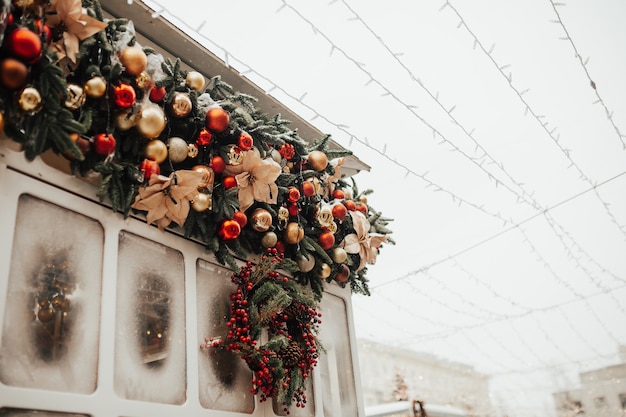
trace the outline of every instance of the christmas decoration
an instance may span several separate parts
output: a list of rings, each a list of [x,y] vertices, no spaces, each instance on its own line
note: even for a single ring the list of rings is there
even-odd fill
[[[138,45],[132,22],[124,18],[105,20],[98,0],[56,0],[37,7],[9,6],[12,19],[0,20],[0,101],[2,105],[0,125],[7,137],[20,144],[26,159],[31,161],[49,150],[64,157],[72,172],[97,179],[97,198],[122,216],[136,215],[160,229],[177,228],[180,234],[204,245],[219,263],[232,267],[237,288],[229,322],[230,333],[211,343],[211,349],[228,349],[240,354],[254,372],[254,386],[262,399],[273,397],[287,404],[305,402],[303,387],[320,350],[315,335],[319,319],[315,309],[327,285],[349,286],[352,292],[368,295],[367,265],[373,263],[384,241],[393,244],[388,219],[372,208],[364,197],[371,191],[359,192],[355,182],[342,175],[341,168],[351,151],[332,147],[330,136],[305,140],[279,115],[262,114],[252,96],[236,91],[217,74],[209,76],[184,69],[179,58],[165,58],[148,45]],[[40,309],[42,320],[50,320],[54,313],[46,306]],[[270,337],[264,345],[258,341],[262,331]],[[262,256],[257,266],[242,263]],[[273,272],[280,267],[290,278]]]
[[[322,347],[317,338],[321,315],[316,309],[316,302],[312,293],[304,290],[298,283],[278,273],[277,270],[283,266],[284,260],[276,249],[268,249],[256,266],[249,262],[236,274],[231,277],[232,281],[237,287],[230,297],[230,316],[227,334],[207,337],[201,347],[211,354],[219,349],[225,349],[241,356],[253,373],[253,388],[255,393],[260,395],[260,402],[270,397],[275,398],[279,404],[284,404],[286,410],[294,401],[298,407],[304,407],[307,401],[305,391],[306,381],[317,363]],[[261,344],[260,339],[263,330],[267,330],[267,342]]]

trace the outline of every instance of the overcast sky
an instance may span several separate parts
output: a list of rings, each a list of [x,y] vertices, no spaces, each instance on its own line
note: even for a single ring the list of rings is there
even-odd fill
[[[369,269],[372,297],[353,296],[357,336],[430,353],[472,366],[492,376],[494,405],[511,416],[531,416],[553,412],[549,393],[577,385],[576,372],[616,363],[618,345],[626,343],[626,153],[620,129],[626,132],[626,2],[618,0],[552,2],[548,0],[462,2],[458,1],[323,1],[288,0],[215,2],[178,0],[174,9],[167,1],[149,3],[234,67],[373,167],[355,177],[362,191],[372,187],[371,206],[393,220],[395,246],[384,246],[376,264]]]

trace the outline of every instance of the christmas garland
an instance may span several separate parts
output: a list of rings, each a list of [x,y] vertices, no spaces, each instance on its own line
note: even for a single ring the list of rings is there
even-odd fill
[[[227,323],[228,332],[225,338],[206,338],[201,348],[214,352],[218,349],[225,349],[241,356],[253,373],[253,385],[252,392],[260,395],[260,402],[272,397],[287,408],[295,401],[297,407],[304,407],[306,403],[305,382],[317,363],[320,347],[317,337],[321,314],[316,311],[316,301],[312,293],[302,291],[301,286],[289,278],[276,271],[284,265],[284,259],[275,248],[267,249],[267,254],[254,266],[250,261],[237,273],[232,276],[232,281],[237,287],[230,297],[230,318]],[[265,329],[267,341],[261,345],[259,342]]]
[[[142,213],[148,222],[162,229],[177,226],[185,236],[203,243],[219,262],[238,270],[236,258],[244,259],[272,247],[285,256],[283,267],[302,285],[309,285],[318,300],[322,295],[324,281],[350,286],[353,292],[368,294],[367,265],[373,263],[383,242],[393,243],[387,226],[390,221],[366,203],[370,190],[360,193],[354,182],[341,176],[341,168],[350,151],[330,148],[330,135],[307,143],[280,115],[270,116],[259,111],[254,97],[235,91],[217,75],[207,80],[200,72],[183,70],[180,60],[165,59],[148,46],[137,45],[132,21],[122,18],[105,21],[97,0],[15,0],[9,5],[0,7],[0,130],[20,144],[28,161],[50,150],[68,159],[73,173],[85,176],[99,174],[98,197],[125,216]]]

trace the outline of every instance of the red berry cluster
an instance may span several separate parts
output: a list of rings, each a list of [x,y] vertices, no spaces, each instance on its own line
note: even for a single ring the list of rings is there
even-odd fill
[[[230,318],[227,323],[228,331],[225,339],[206,339],[201,348],[214,350],[220,348],[239,354],[253,372],[252,392],[259,395],[261,403],[269,398],[284,398],[286,408],[294,401],[297,407],[304,407],[306,403],[306,396],[304,392],[304,382],[316,365],[319,355],[318,341],[316,336],[321,322],[321,314],[315,308],[315,303],[312,299],[307,302],[296,301],[299,297],[292,297],[292,304],[289,309],[278,310],[265,324],[251,318],[260,316],[250,312],[251,305],[250,298],[264,283],[270,282],[278,284],[288,293],[296,288],[290,280],[275,270],[284,258],[275,248],[269,248],[258,264],[246,263],[239,273],[233,275],[231,279],[238,287],[230,294]],[[269,341],[259,347],[258,339],[264,327],[267,331]],[[276,337],[289,342],[288,348],[282,343],[280,348],[275,348],[271,343]],[[293,379],[294,372],[300,373],[300,377]],[[290,357],[288,361],[283,359],[286,355]]]

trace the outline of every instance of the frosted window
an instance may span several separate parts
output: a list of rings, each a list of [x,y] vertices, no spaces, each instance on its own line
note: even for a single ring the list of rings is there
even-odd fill
[[[0,380],[5,384],[25,387],[81,393],[93,393],[96,388],[97,375],[103,241],[103,229],[97,221],[23,193],[19,198],[9,276],[8,290],[0,351]]]
[[[0,408],[0,417],[89,417],[85,414],[80,414],[66,413],[46,411],[34,410],[19,409],[13,408]]]
[[[254,397],[250,391],[252,387],[252,375],[245,363],[239,356],[220,349],[211,354],[203,348],[200,352],[199,363],[199,373],[200,401],[203,407],[216,410],[252,413],[254,409]],[[224,338],[227,333],[226,323],[229,315],[230,302],[229,298],[230,294],[235,288],[231,281],[232,271],[206,262],[199,259],[197,266],[197,280],[198,334],[202,337]]]
[[[321,302],[322,322],[320,329],[320,341],[326,352],[321,353],[318,365],[323,383],[321,388],[322,392],[323,409],[325,417],[338,417],[352,415],[357,415],[357,409],[355,381],[352,358],[346,307],[344,300],[329,293],[325,293]]]
[[[119,243],[117,292],[117,309],[115,349],[115,391],[122,397],[129,399],[175,404],[182,404],[186,398],[186,364],[185,341],[184,265],[182,254],[178,251],[127,232],[120,232]]]

